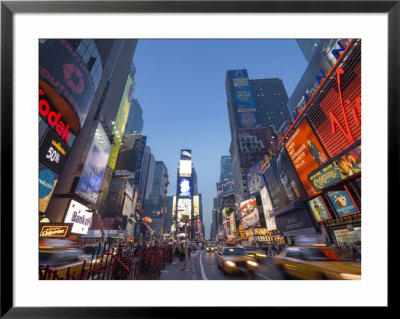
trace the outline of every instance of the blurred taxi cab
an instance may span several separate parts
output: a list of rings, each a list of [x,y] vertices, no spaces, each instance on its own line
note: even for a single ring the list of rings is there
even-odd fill
[[[69,244],[68,241],[57,240],[53,241],[49,240],[39,241],[39,266],[43,276],[47,264],[52,271],[56,271],[59,278],[67,276],[68,269],[70,274],[80,275],[82,271],[87,270],[90,266],[87,257],[82,250],[75,248],[69,248]],[[50,272],[48,272],[47,279],[52,279],[53,275],[50,276]],[[86,260],[85,267],[83,265]]]
[[[325,246],[311,246],[301,246],[289,247],[282,253],[274,257],[274,266],[282,273],[285,278],[293,277],[297,279],[320,280],[361,280],[361,263],[352,259],[337,249]]]
[[[258,260],[262,259],[266,259],[267,255],[266,255],[265,251],[262,250],[256,247],[252,246],[244,246],[245,251],[247,255],[253,257]]]
[[[243,247],[239,247],[222,247],[222,251],[218,252],[217,259],[218,267],[224,271],[224,273],[239,273],[248,272],[252,273],[258,268],[258,264],[254,258],[247,255]]]
[[[206,248],[206,252],[214,252],[214,247],[212,246],[207,246]]]

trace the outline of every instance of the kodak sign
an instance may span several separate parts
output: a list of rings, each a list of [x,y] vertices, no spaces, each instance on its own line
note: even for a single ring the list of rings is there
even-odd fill
[[[71,133],[69,130],[70,126],[69,124],[65,123],[61,116],[61,113],[57,111],[54,107],[52,107],[46,97],[45,91],[39,88],[39,113],[42,117],[67,144],[68,142],[68,138]]]

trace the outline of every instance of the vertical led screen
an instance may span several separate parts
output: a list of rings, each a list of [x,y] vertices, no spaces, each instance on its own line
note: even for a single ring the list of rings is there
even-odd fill
[[[194,195],[193,198],[193,213],[194,217],[198,217],[199,215],[199,197],[198,195]]]
[[[233,90],[238,112],[240,126],[244,128],[251,128],[255,127],[258,123],[256,115],[256,109],[254,101],[253,95],[246,70],[236,70],[232,72]]]
[[[325,90],[310,108],[306,116],[327,152],[330,157],[334,157],[357,141],[361,139],[361,48],[356,47],[351,53],[350,57],[346,60],[352,60],[352,63],[343,65],[343,68],[337,67],[334,73],[335,79],[335,83],[329,88]]]
[[[176,216],[176,196],[173,196],[172,212],[172,215],[173,217]]]
[[[48,204],[50,200],[55,187],[58,181],[59,175],[58,175],[44,165],[39,162],[39,211],[43,213],[46,211]]]
[[[277,179],[276,178],[272,168],[270,164],[267,164],[264,173],[263,172],[265,182],[272,200],[273,208],[276,209],[282,208],[286,205],[286,201],[283,192]]]
[[[257,205],[256,198],[251,198],[247,200],[240,203],[242,217],[241,221],[245,229],[252,227],[256,227],[260,226],[258,209]]]
[[[280,188],[287,204],[297,201],[303,200],[307,198],[307,195],[300,180],[286,151],[282,146],[277,152],[275,157],[270,161],[275,177],[281,187]]]
[[[57,100],[61,103],[56,103],[56,107],[62,112],[61,108],[65,108],[64,103],[61,99],[57,99],[53,92],[54,91],[63,97],[74,110],[79,118],[80,124],[82,126],[88,113],[92,101],[94,96],[95,90],[93,79],[91,74],[86,65],[80,56],[67,40],[60,39],[49,39],[45,40],[41,40],[39,46],[39,69],[40,85],[49,95],[52,100]]]
[[[275,218],[270,216],[271,213],[273,209],[271,199],[268,193],[267,187],[263,187],[260,191],[260,195],[262,202],[267,229],[270,231],[272,230],[276,230],[277,228],[275,220]]]
[[[192,195],[192,183],[190,178],[185,177],[181,177],[180,179],[179,177],[178,190],[178,196],[181,197],[191,197]]]
[[[145,148],[146,146],[146,142],[147,138],[146,136],[142,136],[140,145],[137,163],[135,173],[134,184],[138,186],[140,180],[143,162]]]
[[[115,169],[116,161],[117,161],[118,153],[121,147],[122,135],[125,130],[126,123],[128,116],[131,102],[133,97],[134,87],[134,83],[129,73],[128,75],[125,87],[120,103],[114,126],[112,133],[114,137],[112,144],[111,152],[109,157],[108,164],[112,169]]]
[[[100,122],[97,126],[95,134],[79,180],[76,189],[75,193],[81,196],[90,202],[94,204],[96,203],[100,188],[110,152],[111,148],[110,142]]]
[[[259,169],[261,166],[261,161],[259,161],[247,168],[246,173],[246,179],[248,190],[248,192],[249,196],[256,195],[258,195],[261,188],[265,187],[265,183],[261,173],[259,173]]]
[[[312,131],[311,128],[305,119],[303,119],[284,145],[286,149],[305,189],[309,198],[317,193],[312,186],[308,179],[308,174],[315,169],[326,162],[328,158],[317,138]]]
[[[183,160],[191,160],[192,156],[191,151],[190,149],[182,149],[181,151],[181,155],[180,159]]]

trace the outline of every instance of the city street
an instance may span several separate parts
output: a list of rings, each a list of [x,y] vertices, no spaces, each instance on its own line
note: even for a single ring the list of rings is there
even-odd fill
[[[207,252],[203,250],[199,250],[192,254],[186,271],[181,271],[179,262],[177,260],[173,263],[169,265],[162,271],[160,280],[283,280],[283,278],[279,271],[275,269],[272,263],[272,257],[268,257],[263,261],[259,261],[259,268],[253,275],[249,273],[234,275],[225,274],[222,270],[218,268],[217,261],[217,253],[213,252]]]

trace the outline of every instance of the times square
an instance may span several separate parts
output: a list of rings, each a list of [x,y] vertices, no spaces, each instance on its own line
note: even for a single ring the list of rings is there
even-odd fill
[[[250,79],[247,69],[226,70],[225,87],[231,136],[230,155],[221,155],[220,179],[215,175],[216,185],[214,199],[204,197],[198,183],[202,177],[196,169],[196,150],[185,146],[169,151],[175,154],[177,166],[167,168],[162,160],[156,161],[149,146],[151,131],[146,136],[142,131],[146,110],[135,97],[135,76],[141,66],[133,63],[135,52],[142,40],[62,39],[39,39],[39,280],[46,280],[361,280],[361,39],[317,39],[295,40],[307,60],[307,67],[289,99],[281,79]],[[275,111],[281,115],[276,123],[265,121],[262,117]],[[280,97],[263,103],[264,93]],[[213,201],[211,211],[204,211],[204,201]],[[205,214],[212,216],[205,232]],[[223,157],[228,166],[223,167]]]

